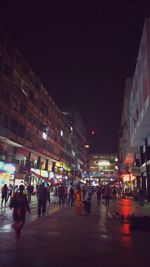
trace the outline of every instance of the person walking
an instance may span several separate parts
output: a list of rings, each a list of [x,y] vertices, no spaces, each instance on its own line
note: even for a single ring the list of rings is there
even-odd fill
[[[86,200],[82,201],[82,202],[84,205],[85,216],[90,214],[91,212],[91,202],[89,198]]]
[[[12,225],[13,229],[14,228],[16,235],[16,237],[20,237],[21,231],[25,223],[26,211],[30,212],[30,209],[29,204],[27,198],[27,196],[23,193],[24,189],[24,186],[22,185],[19,186],[19,191],[15,193],[11,200],[10,205],[11,210],[13,207],[13,219],[14,223]]]
[[[38,216],[41,217],[41,212],[43,216],[45,215],[46,211],[47,195],[47,190],[45,186],[44,188],[44,182],[37,188],[37,192],[38,206]]]
[[[77,189],[74,194],[75,203],[75,207],[76,215],[79,216],[81,215],[82,202],[81,201],[81,191],[80,186],[77,186]]]
[[[63,205],[64,204],[64,200],[65,188],[63,184],[61,184],[58,189],[59,205]]]
[[[98,187],[96,194],[97,196],[97,205],[100,206],[101,200],[102,190],[101,192],[101,187]]]
[[[110,209],[109,208],[110,192],[110,189],[108,185],[105,187],[104,195],[105,197],[106,210]]]
[[[3,206],[3,202],[5,199],[5,206],[6,208],[6,204],[8,199],[8,189],[7,184],[5,184],[2,189],[2,195],[1,206]]]
[[[116,188],[115,185],[112,189],[112,198],[115,203],[116,200],[116,196],[117,190],[116,192]]]
[[[13,191],[13,186],[10,184],[8,188],[7,201],[9,200],[10,201],[12,197]]]
[[[74,198],[74,191],[72,185],[69,191],[68,204],[69,205],[73,206]]]
[[[139,190],[138,196],[139,200],[139,204],[140,206],[144,206],[144,190],[142,186]]]
[[[30,204],[31,202],[31,197],[33,193],[33,187],[30,183],[27,187],[28,200]]]
[[[86,194],[86,189],[83,185],[82,190],[82,199],[84,202]]]
[[[50,190],[50,186],[51,185],[47,184],[47,199],[50,206],[51,203]]]

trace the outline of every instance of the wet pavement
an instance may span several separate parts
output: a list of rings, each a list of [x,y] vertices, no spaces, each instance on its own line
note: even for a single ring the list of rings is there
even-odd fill
[[[99,207],[97,207],[95,199],[92,202],[92,212],[89,216],[85,216],[83,211],[81,214],[77,213],[74,207],[69,207],[66,205],[62,207],[55,203],[48,206],[47,215],[39,219],[36,214],[36,199],[33,199],[33,204],[31,205],[32,211],[27,217],[27,221],[20,239],[16,239],[11,224],[12,221],[11,216],[12,211],[7,208],[4,210],[0,209],[0,266],[5,267],[28,267],[26,266],[40,267],[47,266],[52,267],[67,266],[65,267],[100,266],[141,266],[148,265],[150,254],[149,249],[150,235],[150,231],[130,231],[129,225],[118,216],[113,216],[114,211],[126,216],[133,212],[137,215],[150,215],[150,205],[146,204],[144,207],[140,207],[130,199],[126,199],[118,200],[114,203],[112,202],[107,213],[103,201]]]

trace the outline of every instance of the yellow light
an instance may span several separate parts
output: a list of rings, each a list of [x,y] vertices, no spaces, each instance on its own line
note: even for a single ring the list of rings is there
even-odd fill
[[[86,143],[85,148],[89,148],[89,144],[87,144]]]

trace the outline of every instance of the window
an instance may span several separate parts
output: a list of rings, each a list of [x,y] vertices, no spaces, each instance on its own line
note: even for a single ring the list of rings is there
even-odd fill
[[[46,150],[46,141],[43,140],[42,144],[42,148]]]
[[[40,120],[39,127],[42,132],[44,128],[44,125]]]
[[[26,138],[28,141],[32,141],[32,135],[31,131],[28,130],[26,133]]]
[[[12,132],[17,134],[18,123],[17,122],[15,119],[11,119],[11,128]]]
[[[25,134],[25,126],[21,124],[20,123],[18,131],[18,135],[23,138]]]
[[[52,146],[49,144],[47,144],[47,148],[48,152],[52,152]]]
[[[3,127],[8,129],[9,125],[9,122],[8,115],[3,113],[2,111],[0,114],[0,125]]]
[[[20,104],[20,113],[21,115],[25,115],[26,113],[27,107],[24,105]]]
[[[8,130],[9,125],[9,121],[8,116],[6,113],[4,116],[4,128],[7,128]]]

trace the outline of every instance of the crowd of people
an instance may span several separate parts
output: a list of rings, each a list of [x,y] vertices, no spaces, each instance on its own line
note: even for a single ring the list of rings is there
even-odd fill
[[[44,216],[46,212],[46,205],[51,203],[51,199],[50,195],[51,189],[50,185],[43,182],[35,187],[29,183],[26,187],[24,185],[16,186],[9,185],[8,187],[5,183],[2,189],[1,196],[1,206],[5,207],[7,202],[12,210],[13,208],[13,224],[12,226],[14,229],[17,237],[19,237],[22,229],[25,223],[26,211],[30,212],[30,204],[32,200],[32,196],[35,195],[37,196],[37,211],[38,217]],[[91,210],[91,200],[95,197],[98,208],[100,206],[102,201],[105,205],[107,211],[109,208],[109,203],[111,198],[113,202],[118,198],[123,198],[124,196],[123,191],[122,193],[122,188],[114,186],[109,186],[109,185],[93,187],[92,186],[76,185],[72,184],[68,186],[65,184],[61,184],[55,187],[55,196],[58,200],[58,205],[67,205],[73,207],[74,205],[77,216],[81,214],[83,206],[84,214],[86,215],[90,214]],[[138,194],[139,204],[143,206],[144,198],[143,189],[140,189]]]

